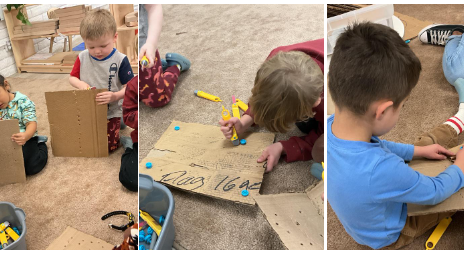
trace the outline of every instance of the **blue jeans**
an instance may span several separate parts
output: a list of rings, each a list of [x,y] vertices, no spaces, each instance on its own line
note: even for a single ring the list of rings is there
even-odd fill
[[[452,85],[454,85],[454,82],[459,78],[464,78],[464,38],[460,35],[452,35],[448,37],[447,42],[445,46],[442,63],[444,74],[448,82]]]

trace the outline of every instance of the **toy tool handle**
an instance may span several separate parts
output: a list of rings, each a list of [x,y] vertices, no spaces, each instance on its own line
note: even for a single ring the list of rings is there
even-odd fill
[[[231,119],[230,114],[228,110],[223,107],[225,106],[222,106],[223,110],[222,111],[222,116],[223,120],[227,121]],[[238,137],[235,127],[232,127],[233,131],[233,134],[230,140],[234,143],[235,146],[236,142],[235,143],[233,142],[238,140]]]
[[[433,232],[429,238],[426,242],[425,246],[426,248],[426,250],[431,250],[435,248],[435,246],[442,236],[452,220],[451,216],[446,218],[442,219]]]
[[[141,65],[144,66],[148,66],[149,62],[148,58],[145,56],[143,56],[141,61],[140,62]]]
[[[204,92],[203,91],[195,90],[194,93],[199,97],[201,97],[215,102],[219,102],[223,101],[218,97]]]

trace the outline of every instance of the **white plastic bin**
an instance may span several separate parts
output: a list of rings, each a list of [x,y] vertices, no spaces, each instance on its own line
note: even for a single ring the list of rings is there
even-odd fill
[[[344,32],[345,28],[349,25],[355,22],[369,21],[374,23],[378,23],[384,25],[394,28],[393,23],[393,19],[394,9],[393,4],[377,4],[366,7],[327,19],[327,53],[328,55],[332,54],[337,40],[340,34]]]

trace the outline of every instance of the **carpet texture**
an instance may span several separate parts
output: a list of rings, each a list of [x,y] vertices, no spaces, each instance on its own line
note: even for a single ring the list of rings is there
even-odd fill
[[[46,167],[38,174],[27,178],[25,183],[7,185],[0,187],[0,201],[7,201],[24,210],[26,214],[27,235],[26,233],[27,248],[31,250],[36,249],[44,250],[69,226],[96,237],[114,245],[122,243],[123,239],[123,233],[107,228],[109,223],[120,225],[128,222],[127,217],[115,216],[102,222],[101,217],[106,213],[117,210],[124,210],[136,214],[138,207],[138,197],[136,192],[131,192],[124,188],[119,181],[119,171],[121,156],[124,149],[119,149],[106,158],[78,158],[54,157],[52,153],[50,132],[44,92],[69,90],[73,89],[68,81],[69,74],[29,74],[23,73],[8,77],[7,80],[11,83],[13,91],[18,91],[26,95],[35,103],[38,123],[38,133],[49,137],[47,144],[49,151],[49,158]],[[122,136],[130,136],[131,128],[120,131]]]
[[[158,48],[162,57],[169,52],[179,53],[187,57],[192,63],[191,69],[181,74],[173,95],[173,100],[163,108],[155,109],[140,105],[140,159],[145,157],[173,120],[212,125],[217,125],[221,117],[221,103],[212,102],[195,96],[193,90],[201,90],[222,98],[224,106],[230,108],[232,94],[246,103],[250,97],[256,72],[271,50],[279,46],[286,45],[322,38],[324,34],[323,5],[197,5],[163,5],[164,17],[163,27]],[[176,244],[187,249],[284,249],[283,245],[257,206],[246,206],[170,188],[174,196],[175,202],[174,224],[176,229]],[[270,174],[265,174],[261,189],[261,194],[272,194],[288,192],[301,192],[317,181],[309,172],[311,162],[296,162],[288,164],[282,161]],[[276,140],[283,140],[293,135],[302,135],[296,129],[287,134],[278,134]],[[265,132],[262,128],[255,131]]]
[[[400,118],[395,128],[381,138],[404,143],[413,143],[416,137],[422,133],[444,122],[458,111],[458,95],[455,89],[445,79],[442,67],[442,59],[444,47],[423,44],[416,39],[410,42],[410,46],[422,63],[422,72],[418,84],[413,90],[401,113]],[[421,20],[442,24],[464,24],[464,5],[395,5],[395,11]],[[356,243],[346,232],[330,206],[328,204],[327,223],[328,249],[370,249]],[[464,231],[464,212],[458,212],[453,216],[453,220],[448,228],[434,249],[464,249]],[[416,249],[421,250],[425,249],[425,242],[433,231],[433,229],[418,238],[403,249]],[[464,143],[464,136],[460,136],[459,142]]]

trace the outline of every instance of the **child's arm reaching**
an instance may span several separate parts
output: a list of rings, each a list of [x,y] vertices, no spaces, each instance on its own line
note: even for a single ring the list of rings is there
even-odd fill
[[[88,84],[82,81],[78,78],[73,76],[70,76],[69,79],[70,84],[75,88],[82,90],[84,90],[90,87]]]
[[[109,103],[117,101],[124,98],[125,93],[126,89],[126,85],[123,85],[123,87],[120,91],[116,92],[107,91],[103,92],[97,94],[96,99],[96,103],[97,101],[98,105],[109,104]]]
[[[80,60],[78,56],[73,66],[73,68],[70,74],[69,81],[71,85],[75,88],[82,90],[84,90],[90,87],[87,83],[80,80]]]
[[[11,139],[19,145],[21,146],[25,144],[28,140],[32,138],[35,133],[37,129],[37,122],[33,121],[29,121],[31,122],[26,123],[26,130],[25,132],[21,132],[12,135]]]
[[[155,59],[155,54],[157,47],[158,40],[161,32],[163,17],[163,13],[161,4],[145,4],[144,7],[148,14],[148,31],[147,40],[144,45],[140,48],[139,57],[139,61],[145,56],[148,58],[149,62],[148,66],[145,68],[150,68],[154,65]]]

